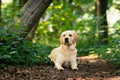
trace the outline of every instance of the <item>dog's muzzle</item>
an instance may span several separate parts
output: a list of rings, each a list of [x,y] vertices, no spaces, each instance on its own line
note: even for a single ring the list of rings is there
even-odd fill
[[[65,44],[68,44],[69,43],[68,38],[65,38]]]

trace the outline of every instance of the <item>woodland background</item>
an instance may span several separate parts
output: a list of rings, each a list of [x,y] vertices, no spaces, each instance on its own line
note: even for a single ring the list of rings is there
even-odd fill
[[[4,0],[0,1],[0,38],[0,67],[4,67],[6,65],[24,65],[22,66],[32,65],[51,64],[51,60],[47,57],[50,53],[53,48],[59,46],[60,43],[59,40],[60,33],[66,30],[75,30],[79,36],[79,40],[77,42],[78,56],[83,56],[92,54],[104,59],[114,66],[116,68],[120,68],[120,5],[120,1],[118,0]]]

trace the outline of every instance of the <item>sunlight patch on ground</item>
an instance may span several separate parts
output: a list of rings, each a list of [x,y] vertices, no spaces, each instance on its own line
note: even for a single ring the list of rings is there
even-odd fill
[[[96,54],[89,54],[91,55],[79,57],[77,58],[80,63],[86,63],[86,62],[89,63],[93,63],[98,61],[98,55]],[[83,62],[81,62],[81,61],[82,61]]]
[[[90,54],[89,57],[92,58],[98,58],[98,55],[96,54]]]
[[[90,60],[88,61],[90,62],[96,62],[96,60],[98,57],[99,56],[95,54],[91,54],[90,53],[89,58],[94,58]]]
[[[116,77],[107,78],[106,80],[120,80],[120,76],[114,76]]]
[[[93,59],[98,58],[98,55],[96,54],[91,54],[87,56],[78,57],[79,60],[79,58],[82,59]]]

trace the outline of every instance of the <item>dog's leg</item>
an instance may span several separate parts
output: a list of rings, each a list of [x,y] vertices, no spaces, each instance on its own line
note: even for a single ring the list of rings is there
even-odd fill
[[[57,62],[56,60],[55,64],[55,68],[58,70],[64,70],[63,66],[62,68],[62,63],[61,62]]]
[[[73,60],[69,63],[71,63],[71,66],[72,70],[78,70],[77,65],[77,64],[76,60]]]
[[[62,54],[58,53],[56,56],[56,60],[54,61],[55,67],[57,70],[64,70],[64,67],[63,69],[62,65],[64,62],[64,58]]]

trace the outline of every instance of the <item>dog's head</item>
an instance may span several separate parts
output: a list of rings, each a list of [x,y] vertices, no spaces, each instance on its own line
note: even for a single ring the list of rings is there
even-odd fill
[[[71,45],[75,43],[77,41],[78,37],[78,36],[75,31],[69,30],[67,31],[62,32],[61,37],[60,35],[60,40],[61,44],[67,45]]]

